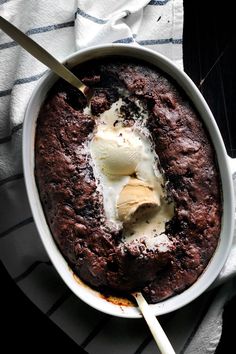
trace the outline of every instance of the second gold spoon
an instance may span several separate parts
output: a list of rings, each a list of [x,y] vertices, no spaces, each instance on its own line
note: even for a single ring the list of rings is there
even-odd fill
[[[27,51],[37,59],[44,64],[53,71],[59,76],[82,92],[85,97],[89,101],[93,93],[92,89],[87,86],[81,81],[69,70],[47,51],[17,28],[1,16],[0,17],[0,28]]]

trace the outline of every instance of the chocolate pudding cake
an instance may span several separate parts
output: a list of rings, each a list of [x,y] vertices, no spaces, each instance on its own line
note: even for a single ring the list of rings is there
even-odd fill
[[[137,290],[142,291],[149,303],[155,303],[181,292],[194,283],[206,267],[217,246],[221,228],[221,188],[214,150],[199,115],[186,95],[170,77],[151,65],[131,59],[111,57],[107,59],[92,61],[74,68],[74,73],[87,85],[94,88],[94,95],[89,105],[78,91],[62,80],[57,81],[48,94],[41,108],[37,122],[35,149],[35,176],[46,219],[52,234],[61,252],[76,275],[88,285],[104,293],[127,293]]]

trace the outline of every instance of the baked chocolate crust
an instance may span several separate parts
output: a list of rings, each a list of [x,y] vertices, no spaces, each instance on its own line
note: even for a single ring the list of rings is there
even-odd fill
[[[74,69],[75,73],[86,83],[95,88],[95,93],[91,103],[92,115],[84,113],[85,101],[77,91],[61,80],[55,84],[41,108],[37,123],[35,149],[35,175],[45,215],[53,236],[60,250],[76,274],[85,282],[101,291],[129,292],[135,290],[142,290],[149,303],[155,303],[184,290],[194,283],[207,265],[217,245],[221,227],[221,193],[219,176],[215,159],[214,149],[199,117],[186,96],[170,78],[166,77],[156,69],[143,63],[113,58],[105,61],[92,62]],[[96,116],[108,109],[122,94],[122,89],[126,94],[125,99],[127,104],[124,108],[124,125],[132,125],[135,119],[134,112],[138,109],[134,102],[136,97],[142,102],[148,113],[146,125],[150,133],[166,179],[168,196],[175,204],[175,214],[172,220],[166,224],[166,234],[172,242],[172,246],[167,252],[160,252],[158,248],[148,249],[142,240],[128,244],[121,241],[122,230],[116,230],[106,221],[102,197],[98,190],[86,145],[92,138]]]

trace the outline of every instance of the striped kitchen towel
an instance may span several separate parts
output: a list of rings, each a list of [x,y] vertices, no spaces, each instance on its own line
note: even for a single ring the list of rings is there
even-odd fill
[[[183,10],[182,0],[131,0],[127,1],[123,0],[109,0],[109,6],[107,1],[80,0],[76,15],[75,27],[76,37],[76,47],[80,49],[93,45],[108,43],[131,43],[146,46],[155,50],[173,60],[179,67],[183,68],[182,53]]]
[[[83,303],[68,290],[55,271],[45,252],[36,230],[28,203],[23,179],[21,158],[22,126],[25,108],[34,87],[47,70],[45,66],[32,57],[0,30],[0,212],[0,258],[12,277],[29,298],[76,342],[90,354],[101,353],[156,353],[156,348],[144,321],[115,318],[102,314]],[[106,0],[0,0],[0,15],[12,22],[60,60],[77,50],[91,45],[112,42],[130,43],[146,46],[166,55],[182,68],[182,51],[183,7],[182,0]],[[235,290],[235,281],[225,283],[221,289],[214,289],[200,297],[191,304],[169,315],[161,317],[162,324],[170,338],[177,353],[213,353],[220,338],[222,311],[224,304]],[[236,246],[230,257],[219,279],[226,280],[234,274]]]

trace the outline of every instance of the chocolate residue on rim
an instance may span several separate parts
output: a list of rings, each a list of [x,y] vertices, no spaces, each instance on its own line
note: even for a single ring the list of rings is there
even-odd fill
[[[113,304],[121,307],[122,310],[122,306],[127,307],[137,307],[137,306],[131,295],[127,295],[127,297],[124,296],[112,295],[102,293],[96,290],[94,290],[82,281],[73,271],[69,266],[69,269],[72,273],[74,278],[77,283],[87,289],[96,293],[96,295],[105,300]]]

